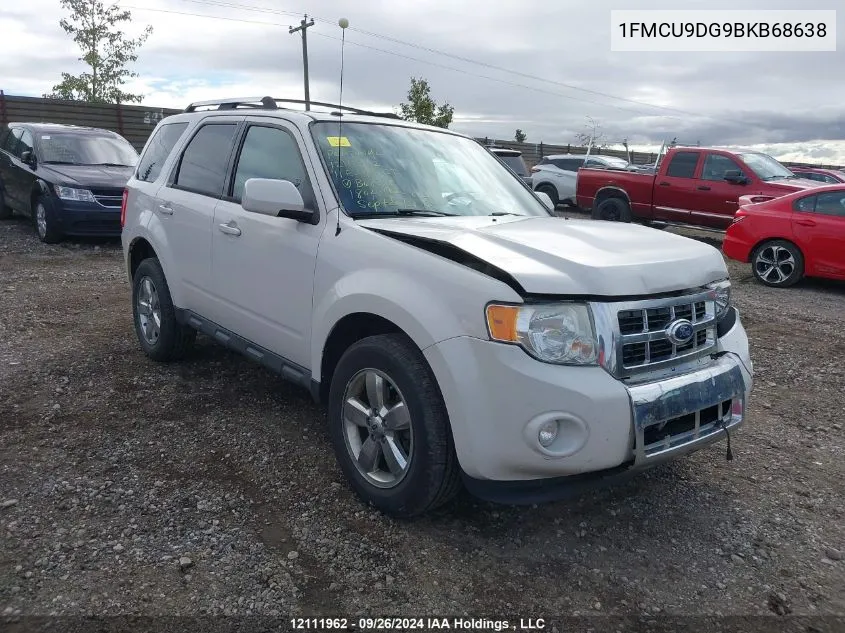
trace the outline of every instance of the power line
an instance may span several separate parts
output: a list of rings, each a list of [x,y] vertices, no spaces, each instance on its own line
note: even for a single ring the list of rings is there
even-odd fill
[[[565,94],[482,74],[424,59],[419,58],[358,42],[347,40],[349,44],[359,47],[448,70],[466,75],[536,92],[583,103],[630,112],[645,116],[658,116],[671,119],[681,119],[677,116],[667,115],[660,115],[618,105],[593,101]],[[291,28],[290,25],[278,23],[187,12],[122,5],[126,8],[130,9],[223,20],[228,21],[277,26]],[[312,35],[334,40],[341,42],[341,38],[315,31]]]
[[[377,38],[471,64],[541,82],[554,84],[568,89],[604,97],[650,108],[703,118],[713,118],[708,116],[676,108],[655,104],[619,96],[570,84],[472,59],[397,38],[350,26],[349,30],[371,37]],[[263,7],[259,7],[221,0],[185,0],[199,4],[268,13],[289,14],[289,12]],[[315,19],[322,22],[332,23],[335,21],[315,16]]]

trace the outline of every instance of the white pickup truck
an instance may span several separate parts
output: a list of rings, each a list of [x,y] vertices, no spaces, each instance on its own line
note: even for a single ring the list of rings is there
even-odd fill
[[[537,194],[481,145],[459,134],[339,106],[305,112],[266,98],[196,103],[157,124],[123,197],[122,240],[132,291],[134,322],[141,348],[154,360],[167,361],[184,356],[198,331],[303,386],[327,406],[329,430],[339,464],[358,496],[389,514],[411,517],[447,502],[463,485],[479,497],[506,502],[535,502],[561,496],[577,486],[637,471],[722,439],[743,422],[753,376],[747,337],[730,299],[730,284],[722,256],[715,248],[690,239],[636,225],[553,217],[545,197]]]

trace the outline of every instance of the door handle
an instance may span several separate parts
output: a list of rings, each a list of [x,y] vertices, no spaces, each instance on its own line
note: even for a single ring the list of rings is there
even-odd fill
[[[172,215],[173,211],[172,207],[168,204],[160,204],[159,206],[159,210],[163,213],[167,215]]]
[[[660,181],[659,186],[667,186],[665,187],[671,186],[669,182],[661,182]]]
[[[711,190],[711,187],[707,186],[698,186],[697,189],[703,191],[707,191]]]
[[[802,226],[812,227],[817,225],[815,221],[809,220],[797,220],[796,223]]]
[[[219,230],[224,233],[230,235],[236,236],[240,236],[242,232],[232,220],[228,223],[222,223],[218,225]]]

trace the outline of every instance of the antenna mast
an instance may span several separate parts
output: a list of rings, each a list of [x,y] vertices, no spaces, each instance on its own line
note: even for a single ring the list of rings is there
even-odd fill
[[[342,106],[343,79],[344,65],[345,31],[349,24],[348,19],[342,18],[337,22],[342,30],[341,62],[340,83],[339,106]],[[342,109],[338,114],[339,120],[338,143],[338,172],[340,173],[341,169],[342,131],[343,114]],[[340,219],[342,200],[337,209],[336,237],[341,232]]]

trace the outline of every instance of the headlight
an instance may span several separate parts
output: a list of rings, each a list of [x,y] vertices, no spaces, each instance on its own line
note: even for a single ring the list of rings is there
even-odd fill
[[[588,365],[597,363],[597,342],[589,310],[586,305],[574,303],[515,306],[492,304],[487,307],[486,313],[489,333],[492,340],[520,345],[532,356],[544,362],[559,364]]]
[[[95,198],[90,190],[71,187],[61,186],[55,185],[54,187],[56,194],[60,199],[65,200],[85,202],[96,202]]]
[[[707,288],[716,291],[715,303],[717,320],[723,318],[727,313],[731,304],[731,284],[729,280],[720,281],[708,284]]]

